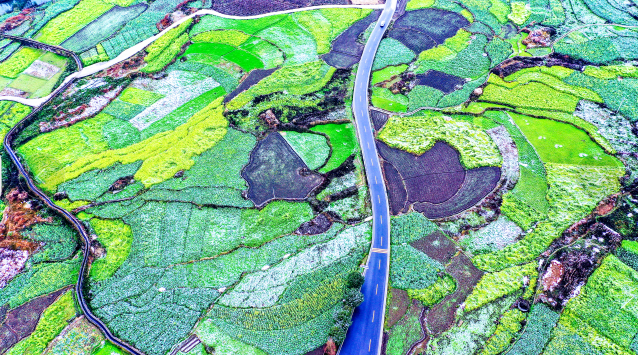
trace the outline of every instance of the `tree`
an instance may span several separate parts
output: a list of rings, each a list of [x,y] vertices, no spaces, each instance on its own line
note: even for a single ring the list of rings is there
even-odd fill
[[[348,289],[345,294],[344,305],[354,308],[361,304],[363,302],[364,298],[362,293],[357,289]]]
[[[346,284],[348,288],[357,289],[361,288],[364,282],[364,277],[358,272],[352,272],[348,275],[347,280],[347,284]]]

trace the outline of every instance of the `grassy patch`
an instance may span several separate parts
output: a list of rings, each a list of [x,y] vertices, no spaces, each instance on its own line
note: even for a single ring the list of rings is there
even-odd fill
[[[391,259],[390,276],[392,287],[402,289],[424,289],[432,285],[437,281],[438,275],[444,268],[441,264],[409,245],[394,245],[391,250]]]
[[[516,266],[494,273],[485,274],[474,288],[472,292],[467,298],[465,302],[465,311],[468,312],[479,308],[490,302],[512,293],[524,287],[524,281],[525,277],[531,277],[536,271],[536,263],[529,263],[520,266]]]
[[[535,149],[542,161],[560,164],[566,164],[600,166],[621,166],[622,164],[615,158],[609,155],[583,131],[569,124],[546,119],[541,119],[515,114],[510,114],[521,130]]]
[[[401,94],[393,94],[389,89],[374,87],[372,91],[371,101],[374,106],[388,111],[397,112],[407,112],[408,98]]]
[[[99,242],[106,248],[106,257],[93,261],[90,271],[90,277],[95,281],[99,281],[104,280],[112,276],[119,267],[128,257],[132,242],[132,234],[129,226],[118,220],[104,220],[95,218],[90,221],[91,225],[98,237]]]
[[[324,165],[330,153],[330,148],[324,136],[316,134],[302,133],[292,131],[280,132],[286,140],[307,165],[309,169],[314,170]]]
[[[149,106],[161,99],[165,96],[155,92],[140,89],[133,87],[128,87],[123,91],[119,97],[120,100],[133,104],[145,106]]]
[[[34,48],[28,47],[23,47],[16,52],[8,59],[0,63],[0,75],[10,78],[17,78],[19,74],[25,70],[37,59],[42,55],[42,51]]]
[[[353,154],[357,145],[353,125],[349,123],[343,124],[332,124],[318,125],[311,128],[312,131],[324,133],[328,136],[332,149],[332,153],[328,161],[325,166],[319,171],[324,173],[337,168],[349,157]]]
[[[381,42],[374,60],[373,66],[373,70],[378,70],[390,66],[394,66],[400,64],[412,62],[416,57],[414,52],[397,40],[392,38],[384,38]]]
[[[409,67],[405,64],[402,65],[394,66],[390,66],[380,70],[374,71],[372,75],[371,85],[373,85],[386,80],[389,80],[392,76],[401,74]]]

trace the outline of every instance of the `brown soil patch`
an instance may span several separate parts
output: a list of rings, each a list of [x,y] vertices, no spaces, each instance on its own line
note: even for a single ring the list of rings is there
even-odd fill
[[[440,231],[438,230],[423,238],[409,244],[415,248],[443,264],[447,264],[450,260],[457,252],[456,245]]]
[[[455,292],[445,297],[443,301],[433,306],[426,316],[426,323],[429,333],[435,335],[439,334],[450,328],[455,319],[455,314],[458,306],[464,302],[466,298],[472,291],[474,287],[478,282],[483,274],[483,272],[476,268],[468,257],[461,253],[454,257],[446,268],[446,272],[453,276],[457,283],[457,288]]]
[[[52,222],[51,218],[46,219],[39,216],[32,206],[31,202],[27,201],[29,197],[27,193],[14,188],[7,194],[6,198],[8,204],[3,213],[3,217],[0,226],[0,248],[6,248],[14,250],[26,250],[32,252],[38,248],[39,244],[26,240],[20,235],[21,231],[35,224],[43,222]]]
[[[30,335],[34,330],[40,318],[41,313],[50,305],[62,294],[67,291],[70,287],[66,288],[44,296],[39,297],[8,312],[0,324],[0,353],[4,352],[23,339]]]
[[[408,296],[407,291],[399,289],[391,288],[390,291],[391,295],[391,299],[390,303],[388,307],[386,318],[386,328],[392,328],[405,314],[410,306],[410,301]]]

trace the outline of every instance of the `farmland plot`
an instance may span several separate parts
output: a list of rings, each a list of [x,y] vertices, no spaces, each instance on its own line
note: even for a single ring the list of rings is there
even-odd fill
[[[257,354],[304,354],[326,343],[337,314],[353,311],[342,299],[353,292],[346,283],[350,274],[357,271],[370,246],[372,223],[364,221],[371,213],[362,164],[348,105],[354,78],[350,70],[336,70],[319,57],[348,26],[370,13],[359,9],[329,9],[243,21],[209,16],[181,25],[123,63],[76,82],[41,111],[16,140],[16,147],[40,186],[60,206],[74,213],[95,237],[84,294],[91,309],[116,336],[148,354],[165,354],[194,333],[209,347],[219,343]],[[126,45],[121,39],[134,23],[141,31],[169,3],[158,0],[149,4],[104,4],[73,33],[53,21],[39,35],[79,52],[97,46],[92,56],[111,57]],[[56,226],[45,231],[58,238],[40,236],[45,230],[34,227],[33,239],[58,248],[37,253],[28,260],[49,260],[16,276],[0,294],[13,307],[75,282],[80,260],[75,247],[68,250],[70,235]],[[108,353],[115,348],[81,318],[74,319],[42,342],[46,353]],[[46,77],[52,70],[39,55],[21,71]],[[54,279],[40,282],[52,274],[64,275],[65,280]],[[251,112],[251,120],[241,121],[245,111]],[[9,351],[22,351],[19,343]],[[121,13],[118,21],[107,20]]]

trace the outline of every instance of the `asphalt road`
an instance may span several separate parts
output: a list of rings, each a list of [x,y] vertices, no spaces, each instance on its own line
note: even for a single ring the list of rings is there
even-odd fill
[[[384,9],[367,43],[357,71],[353,101],[353,107],[360,144],[372,202],[373,218],[373,227],[372,246],[365,274],[365,281],[361,290],[364,296],[364,301],[354,312],[351,325],[339,353],[341,355],[380,354],[382,342],[384,317],[389,275],[390,222],[388,201],[382,173],[376,148],[368,107],[368,90],[373,61],[386,28],[390,23],[397,6],[397,0],[388,0]],[[385,20],[385,27],[379,26]]]

